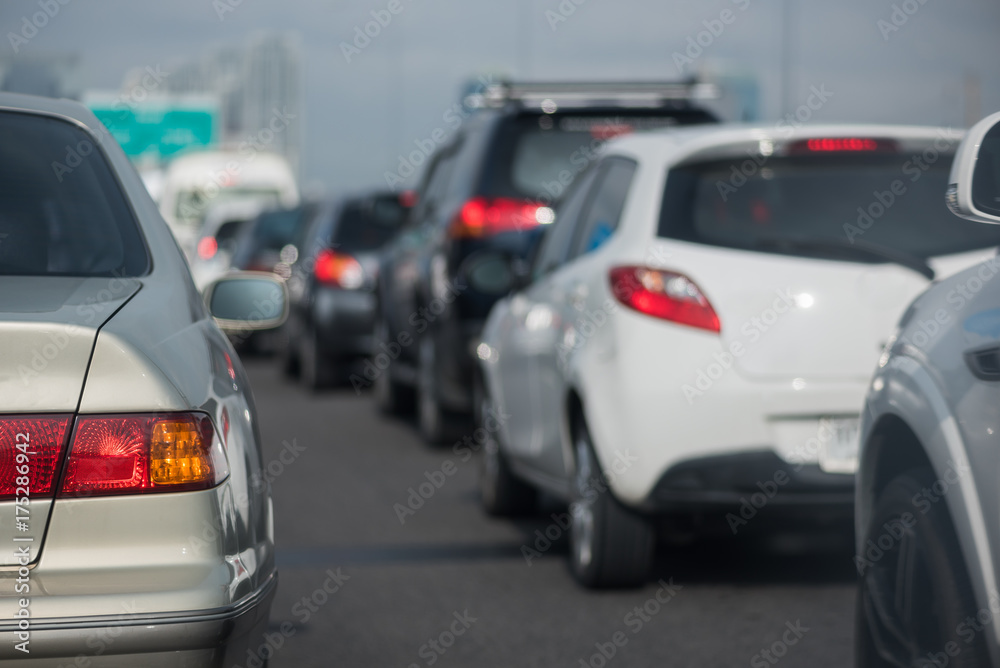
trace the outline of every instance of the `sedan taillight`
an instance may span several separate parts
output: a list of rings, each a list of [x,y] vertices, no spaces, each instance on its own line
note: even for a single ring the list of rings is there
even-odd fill
[[[220,443],[215,438],[211,421],[206,415],[193,413],[170,414],[84,416],[78,417],[59,496],[92,496],[208,489],[221,483],[229,475],[228,464]]]
[[[324,249],[316,257],[314,268],[314,275],[317,281],[321,284],[352,290],[360,288],[364,285],[365,276],[363,268],[359,262],[349,254],[339,253],[329,249]]]
[[[0,500],[11,500],[17,496],[44,497],[52,496],[72,416],[66,415],[47,415],[43,416],[0,416]]]
[[[720,321],[713,307],[697,285],[684,275],[674,272],[638,266],[625,266],[611,269],[609,276],[612,290],[617,300],[626,306],[644,314],[685,325],[718,333],[721,329]]]

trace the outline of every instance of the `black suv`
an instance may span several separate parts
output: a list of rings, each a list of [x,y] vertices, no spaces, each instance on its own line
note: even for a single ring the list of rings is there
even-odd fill
[[[379,301],[373,357],[365,369],[364,382],[374,385],[375,398],[383,412],[399,413],[411,406],[415,395],[419,429],[428,442],[444,442],[459,435],[471,412],[475,346],[488,311],[503,294],[487,294],[469,287],[463,277],[481,251],[499,249],[526,257],[540,229],[555,219],[550,205],[594,158],[608,139],[626,132],[717,121],[712,114],[691,102],[705,86],[696,83],[580,84],[494,84],[465,100],[478,108],[428,162],[409,222],[384,250],[380,260]]]

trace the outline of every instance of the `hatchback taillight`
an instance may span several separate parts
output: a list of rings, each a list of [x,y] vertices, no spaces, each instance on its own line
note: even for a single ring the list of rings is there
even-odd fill
[[[207,489],[220,484],[229,474],[227,460],[207,415],[193,413],[169,414],[81,416],[77,420],[59,496],[90,496]]]
[[[66,415],[48,415],[44,416],[0,416],[0,500],[9,500],[18,496],[34,498],[51,497],[62,457],[72,416]]]
[[[338,287],[345,289],[359,289],[364,283],[364,271],[360,263],[350,255],[333,251],[325,248],[316,257],[314,268],[314,276],[320,284]]]
[[[644,314],[685,325],[718,333],[721,329],[720,321],[713,307],[697,285],[687,277],[679,273],[637,266],[614,267],[610,272],[610,283],[616,299],[626,306]]]
[[[547,224],[553,222],[554,214],[551,209],[539,203],[508,198],[491,198],[477,197],[466,201],[453,220],[449,228],[449,237],[454,238],[482,238],[505,232],[525,230],[541,224]]]

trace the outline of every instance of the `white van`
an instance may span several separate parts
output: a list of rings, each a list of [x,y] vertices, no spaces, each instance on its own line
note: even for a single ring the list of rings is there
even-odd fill
[[[167,167],[159,202],[160,210],[185,253],[191,258],[200,228],[208,210],[223,202],[251,199],[268,206],[293,207],[299,203],[299,191],[290,166],[284,158],[276,154],[239,151],[207,151],[186,154],[174,159]]]

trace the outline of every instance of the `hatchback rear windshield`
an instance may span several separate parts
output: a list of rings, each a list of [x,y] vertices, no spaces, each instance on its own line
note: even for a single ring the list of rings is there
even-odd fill
[[[386,196],[348,202],[342,210],[340,219],[334,229],[332,246],[351,252],[360,252],[376,250],[388,241],[402,225],[407,211],[396,196]]]
[[[149,257],[136,221],[104,155],[90,135],[68,122],[24,113],[0,112],[0,274],[27,276],[110,276],[131,277],[145,274],[149,268]]]
[[[719,246],[805,256],[875,262],[882,261],[874,251],[887,249],[923,259],[1000,245],[1000,226],[985,225],[957,218],[947,209],[944,198],[952,157],[946,154],[930,165],[905,154],[836,155],[774,157],[749,161],[747,156],[671,169],[667,179],[659,229],[662,237]]]
[[[623,110],[558,114],[525,114],[506,121],[499,134],[496,146],[497,155],[487,175],[484,194],[491,196],[512,197],[550,202],[560,197],[570,182],[594,160],[605,143],[616,136],[642,130],[650,130],[696,123],[713,122],[714,118],[704,111],[693,109],[662,110]]]

